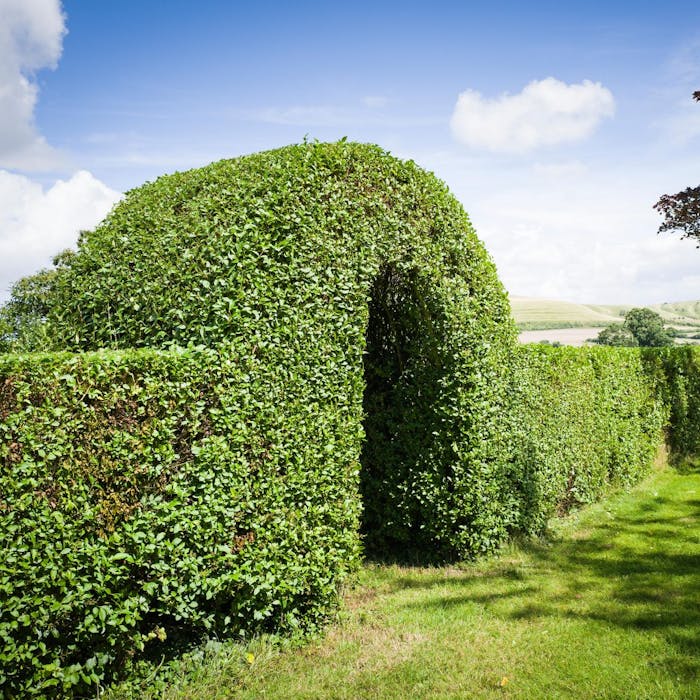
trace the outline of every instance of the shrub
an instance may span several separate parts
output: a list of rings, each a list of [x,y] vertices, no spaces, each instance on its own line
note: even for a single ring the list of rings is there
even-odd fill
[[[508,426],[505,430],[511,436],[513,460],[511,476],[512,524],[514,529],[532,533],[540,531],[551,516],[600,498],[610,487],[633,483],[646,473],[663,438],[662,430],[668,416],[668,409],[659,393],[657,382],[637,348],[549,348],[538,345],[525,345],[518,348],[514,359],[512,401]]]
[[[363,359],[368,391],[365,403],[368,443],[362,455],[366,545],[371,549],[428,545],[441,556],[456,556],[491,548],[494,540],[475,515],[492,496],[474,491],[475,475],[498,471],[503,454],[492,447],[498,440],[498,407],[505,395],[508,348],[516,342],[508,302],[493,265],[473,231],[466,214],[441,181],[410,162],[402,162],[374,146],[341,142],[334,144],[306,143],[167,176],[129,193],[99,228],[82,235],[78,251],[60,275],[50,323],[58,345],[72,349],[202,343],[213,346],[235,338],[244,357],[270,346],[289,364],[316,367],[312,383],[330,375],[360,415],[363,399]],[[281,399],[277,409],[293,420],[300,407]],[[346,426],[352,435],[360,429],[359,422]]]
[[[289,365],[272,348],[245,357],[232,345],[225,353],[208,350],[169,352],[146,350],[68,355],[0,356],[0,630],[0,684],[6,697],[66,695],[97,684],[139,649],[152,654],[166,637],[272,630],[291,631],[313,627],[335,606],[339,586],[358,563],[357,457],[361,438],[358,408],[331,375],[320,381],[315,365]],[[280,405],[296,406],[296,412],[278,410]]]

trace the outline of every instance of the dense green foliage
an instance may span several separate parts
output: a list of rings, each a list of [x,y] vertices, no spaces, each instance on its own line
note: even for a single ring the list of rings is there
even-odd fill
[[[276,348],[290,362],[315,363],[319,377],[336,377],[342,392],[361,410],[363,361],[368,323],[370,336],[364,363],[370,389],[366,399],[368,446],[363,455],[366,529],[369,539],[390,530],[392,540],[418,537],[423,542],[437,542],[441,551],[459,555],[490,546],[469,530],[470,516],[457,516],[482,500],[473,490],[472,464],[482,473],[500,469],[491,446],[497,439],[498,413],[506,388],[507,352],[516,340],[507,299],[494,267],[474,233],[465,212],[440,181],[411,162],[401,162],[376,147],[342,142],[335,144],[307,143],[164,177],[128,194],[99,228],[82,236],[78,251],[59,279],[50,323],[58,345],[73,349],[201,343],[212,345],[236,338],[245,355],[264,347]],[[279,409],[293,419],[299,407],[281,402]]]
[[[513,388],[508,430],[513,458],[511,481],[505,488],[511,499],[508,524],[514,529],[531,533],[539,531],[551,515],[565,512],[572,507],[597,500],[611,487],[633,483],[646,473],[663,438],[662,433],[669,412],[660,390],[665,378],[643,362],[639,350],[630,348],[548,348],[539,344],[518,347],[513,366]]]
[[[168,605],[192,606],[190,625],[249,628],[259,614],[272,625],[311,624],[352,567],[357,540],[358,488],[364,388],[363,368],[374,396],[367,399],[369,447],[362,454],[367,523],[387,519],[389,530],[420,533],[423,541],[454,557],[490,547],[471,515],[485,496],[473,478],[472,464],[480,473],[499,471],[498,426],[506,392],[508,351],[516,339],[505,292],[463,209],[441,182],[412,163],[399,161],[375,146],[307,143],[161,178],[127,195],[99,228],[82,234],[78,250],[52,282],[47,326],[54,347],[78,350],[199,345],[215,348],[223,367],[157,358],[184,383],[181,393],[167,376],[156,379],[132,365],[141,355],[116,356],[95,398],[81,387],[73,395],[60,377],[73,377],[73,370],[55,369],[46,381],[57,381],[60,389],[42,390],[38,359],[4,360],[11,388],[25,382],[25,392],[47,400],[20,400],[10,388],[3,415],[3,481],[18,482],[12,499],[24,504],[32,496],[55,489],[72,495],[52,508],[50,497],[35,515],[10,503],[0,528],[5,541],[15,541],[19,532],[10,528],[22,512],[22,530],[47,533],[36,547],[22,540],[22,555],[46,546],[48,555],[34,555],[23,593],[11,586],[9,608],[22,617],[22,596],[47,596],[62,614],[62,589],[46,594],[54,550],[72,585],[96,586],[85,566],[70,559],[95,544],[100,562],[102,541],[76,513],[110,512],[91,474],[105,454],[110,474],[124,469],[125,480],[108,486],[114,499],[130,488],[130,474],[160,472],[170,460],[187,464],[176,466],[184,481],[165,479],[189,493],[188,479],[207,484],[206,498],[197,497],[190,512],[169,491],[157,505],[140,490],[129,496],[129,508],[106,539],[117,543],[108,556],[118,556],[136,528],[144,538],[151,564],[164,569],[142,610],[146,625],[136,618],[103,633],[115,648],[135,643],[173,613]],[[211,594],[215,610],[244,611],[244,618],[211,612],[188,583],[176,583],[180,565],[197,580],[212,567],[226,582],[239,576],[229,560],[187,564],[200,555],[199,533],[209,521],[208,511],[232,513],[241,499],[257,514],[252,527],[231,525],[227,536],[239,537],[251,565],[270,570],[245,585],[222,584],[214,593],[204,585],[204,600]],[[153,406],[174,406],[161,419],[186,431],[179,444],[177,434],[157,426],[158,449],[148,442],[150,433],[122,428],[113,433],[90,418],[73,418],[85,409],[110,415],[110,390],[128,392],[132,381],[120,382],[118,364],[132,380],[149,387]],[[25,675],[32,655],[37,664],[35,679],[52,672],[40,660],[55,659],[34,642],[24,623],[34,629],[33,612],[11,633],[16,649],[6,661]],[[106,663],[100,643],[75,624],[78,642],[69,637],[61,665]],[[141,549],[133,555],[137,571],[108,582],[110,569],[106,562],[98,569],[100,585],[132,604],[142,579]],[[194,454],[192,459],[167,457],[199,439],[200,414],[214,411],[220,420],[210,449]],[[170,530],[184,519],[198,553],[172,559]],[[211,381],[200,393],[206,398],[213,391],[224,408],[207,409],[198,395],[197,381]],[[77,529],[63,536],[40,519],[59,519]],[[396,516],[381,493],[400,494],[402,506]],[[115,399],[128,424],[138,406]],[[97,367],[111,355],[69,360]],[[74,620],[59,622],[52,635],[68,634]],[[249,535],[268,548],[259,553],[245,544]],[[72,445],[83,441],[88,467]],[[91,611],[88,594],[73,605]],[[293,602],[303,577],[303,605]],[[376,328],[364,357],[367,327]],[[258,494],[259,475],[270,475]],[[287,567],[289,582],[277,575]]]
[[[72,252],[67,250],[53,257],[53,268],[41,270],[32,275],[20,279],[11,288],[10,298],[0,309],[0,352],[33,352],[49,350],[52,344],[47,323],[47,319],[54,299],[54,284],[62,268],[72,256]]]
[[[611,324],[600,332],[595,341],[601,345],[635,347],[671,347],[674,343],[672,332],[665,328],[662,317],[656,312],[648,308],[633,308],[626,312],[624,323],[620,324]]]
[[[404,557],[414,555],[439,559],[467,556],[492,549],[498,540],[491,520],[503,505],[490,488],[505,465],[500,428],[506,401],[504,390],[508,380],[508,350],[511,346],[498,337],[481,337],[479,346],[473,342],[483,310],[459,309],[459,289],[447,279],[432,293],[427,280],[389,269],[376,281],[370,305],[365,362],[366,389],[364,398],[366,439],[362,455],[363,532],[368,553]],[[447,298],[453,298],[455,306],[448,314],[439,306]],[[472,307],[471,299],[462,297]]]
[[[631,332],[640,347],[664,347],[673,345],[673,339],[663,324],[663,320],[659,314],[648,308],[633,308],[625,314],[624,326]]]
[[[0,594],[1,682],[9,696],[58,694],[95,685],[139,651],[153,655],[165,639],[186,635],[302,629],[319,623],[336,602],[339,585],[356,566],[358,551],[357,457],[362,439],[358,404],[341,392],[342,376],[326,377],[321,385],[314,362],[290,368],[273,348],[246,359],[235,345],[215,350],[159,351],[149,350],[0,357],[0,454],[3,490],[0,505]],[[549,516],[601,497],[609,487],[630,484],[647,471],[669,415],[669,443],[681,453],[697,453],[700,409],[700,349],[687,347],[641,353],[636,349],[560,348],[533,345],[519,347],[512,358],[511,399],[507,418],[499,402],[501,437],[484,449],[501,471],[470,469],[470,491],[459,500],[447,488],[418,491],[419,498],[445,499],[435,518],[418,513],[433,531],[433,539],[400,520],[415,501],[400,502],[402,481],[387,469],[382,493],[364,497],[384,500],[388,517],[375,522],[374,544],[403,546],[431,559],[455,554],[444,546],[452,532],[463,533],[475,547],[462,555],[493,548],[513,531],[540,532]],[[417,435],[398,435],[405,442],[425,438],[420,417],[394,399],[385,405],[389,416],[400,416]],[[389,395],[370,383],[382,380],[377,370],[367,378],[366,403]],[[386,445],[369,431],[364,451]],[[290,400],[300,409],[291,420],[281,408]],[[410,398],[410,384],[396,391]],[[371,427],[387,426],[375,415]]]
[[[648,373],[657,377],[657,389],[670,413],[667,429],[667,439],[674,458],[695,457],[700,456],[700,346],[686,345],[661,351],[647,351],[644,356]]]
[[[374,375],[368,374],[368,390],[365,400],[371,419],[375,401],[381,406],[375,411],[385,422],[369,422],[365,451],[381,451],[384,481],[380,490],[365,489],[365,502],[382,504],[371,511],[386,514],[369,521],[367,537],[371,552],[427,560],[443,560],[454,555],[456,548],[440,546],[461,536],[466,544],[458,551],[462,557],[491,550],[515,532],[539,533],[550,517],[603,497],[610,489],[634,483],[646,474],[666,435],[675,454],[697,454],[700,450],[700,348],[684,347],[642,351],[637,348],[587,348],[553,347],[542,344],[518,346],[511,357],[509,375],[511,386],[507,405],[493,404],[500,417],[499,434],[489,439],[487,460],[469,459],[465,472],[437,486],[428,474],[413,473],[411,483],[396,466],[402,446],[424,438],[434,427],[412,408],[419,403],[376,391]],[[395,426],[391,440],[373,434],[369,428]],[[431,530],[409,525],[431,521]],[[373,335],[371,323],[368,344],[371,353]],[[423,395],[427,405],[432,397]]]
[[[67,355],[0,356],[0,630],[0,686],[8,697],[44,696],[94,684],[140,648],[158,646],[165,635],[300,629],[315,625],[335,604],[339,585],[358,562],[357,456],[361,438],[358,407],[331,374],[320,380],[314,362],[289,367],[274,349],[244,357],[231,346],[226,353],[193,349],[184,353],[145,350]],[[280,406],[298,407],[292,416]]]

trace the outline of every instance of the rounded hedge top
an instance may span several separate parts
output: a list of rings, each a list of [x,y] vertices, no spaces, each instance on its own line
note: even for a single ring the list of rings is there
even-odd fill
[[[292,431],[313,418],[315,432],[332,435],[320,457],[341,460],[351,482],[357,486],[361,459],[366,543],[379,549],[408,544],[451,556],[490,548],[510,523],[501,514],[509,497],[493,474],[508,467],[506,452],[498,446],[509,354],[515,338],[508,301],[493,264],[473,230],[463,208],[438,179],[412,162],[396,159],[378,147],[341,141],[333,144],[307,143],[211,164],[203,168],[166,176],[132,191],[95,230],[82,235],[76,255],[68,259],[58,274],[50,326],[59,347],[71,349],[184,345],[220,346],[233,357],[255,358],[258,367],[279,382],[278,418]],[[302,403],[285,388],[297,382],[311,390]]]
[[[508,305],[494,268],[472,230],[466,214],[441,181],[412,163],[398,160],[376,146],[343,142],[329,144],[307,143],[215,163],[202,168],[165,176],[129,192],[99,227],[81,235],[77,253],[61,276],[52,322],[61,346],[78,349],[198,343],[207,344],[259,334],[263,343],[286,326],[297,332],[303,316],[334,312],[341,315],[357,315],[382,264],[390,262],[421,269],[437,277],[463,276],[469,279],[470,292],[494,319],[508,319]]]

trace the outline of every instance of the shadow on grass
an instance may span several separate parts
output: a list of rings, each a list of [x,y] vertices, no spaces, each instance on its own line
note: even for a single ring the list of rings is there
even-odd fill
[[[700,457],[682,456],[675,456],[671,455],[671,465],[676,472],[683,475],[700,473]]]
[[[690,680],[700,679],[700,502],[692,492],[700,492],[700,481],[693,472],[683,472],[685,487],[672,494],[652,495],[642,503],[623,502],[613,510],[601,510],[595,522],[582,526],[567,539],[522,543],[517,556],[510,557],[506,554],[491,562],[458,568],[450,576],[439,570],[394,576],[394,588],[426,587],[436,592],[432,599],[406,605],[439,608],[481,605],[488,606],[489,614],[508,620],[555,618],[596,621],[625,630],[652,632],[677,651],[667,659],[653,659],[653,665]]]

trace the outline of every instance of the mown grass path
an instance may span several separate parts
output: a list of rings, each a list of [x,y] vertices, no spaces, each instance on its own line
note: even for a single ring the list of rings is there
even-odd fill
[[[700,698],[700,472],[679,473],[669,469],[655,473],[631,492],[586,509],[559,524],[549,541],[512,547],[493,560],[451,568],[410,568],[368,565],[363,571],[360,586],[349,594],[346,617],[323,637],[298,649],[277,652],[261,644],[243,651],[221,653],[164,695],[169,698],[381,699],[446,698],[619,698],[640,699]]]

